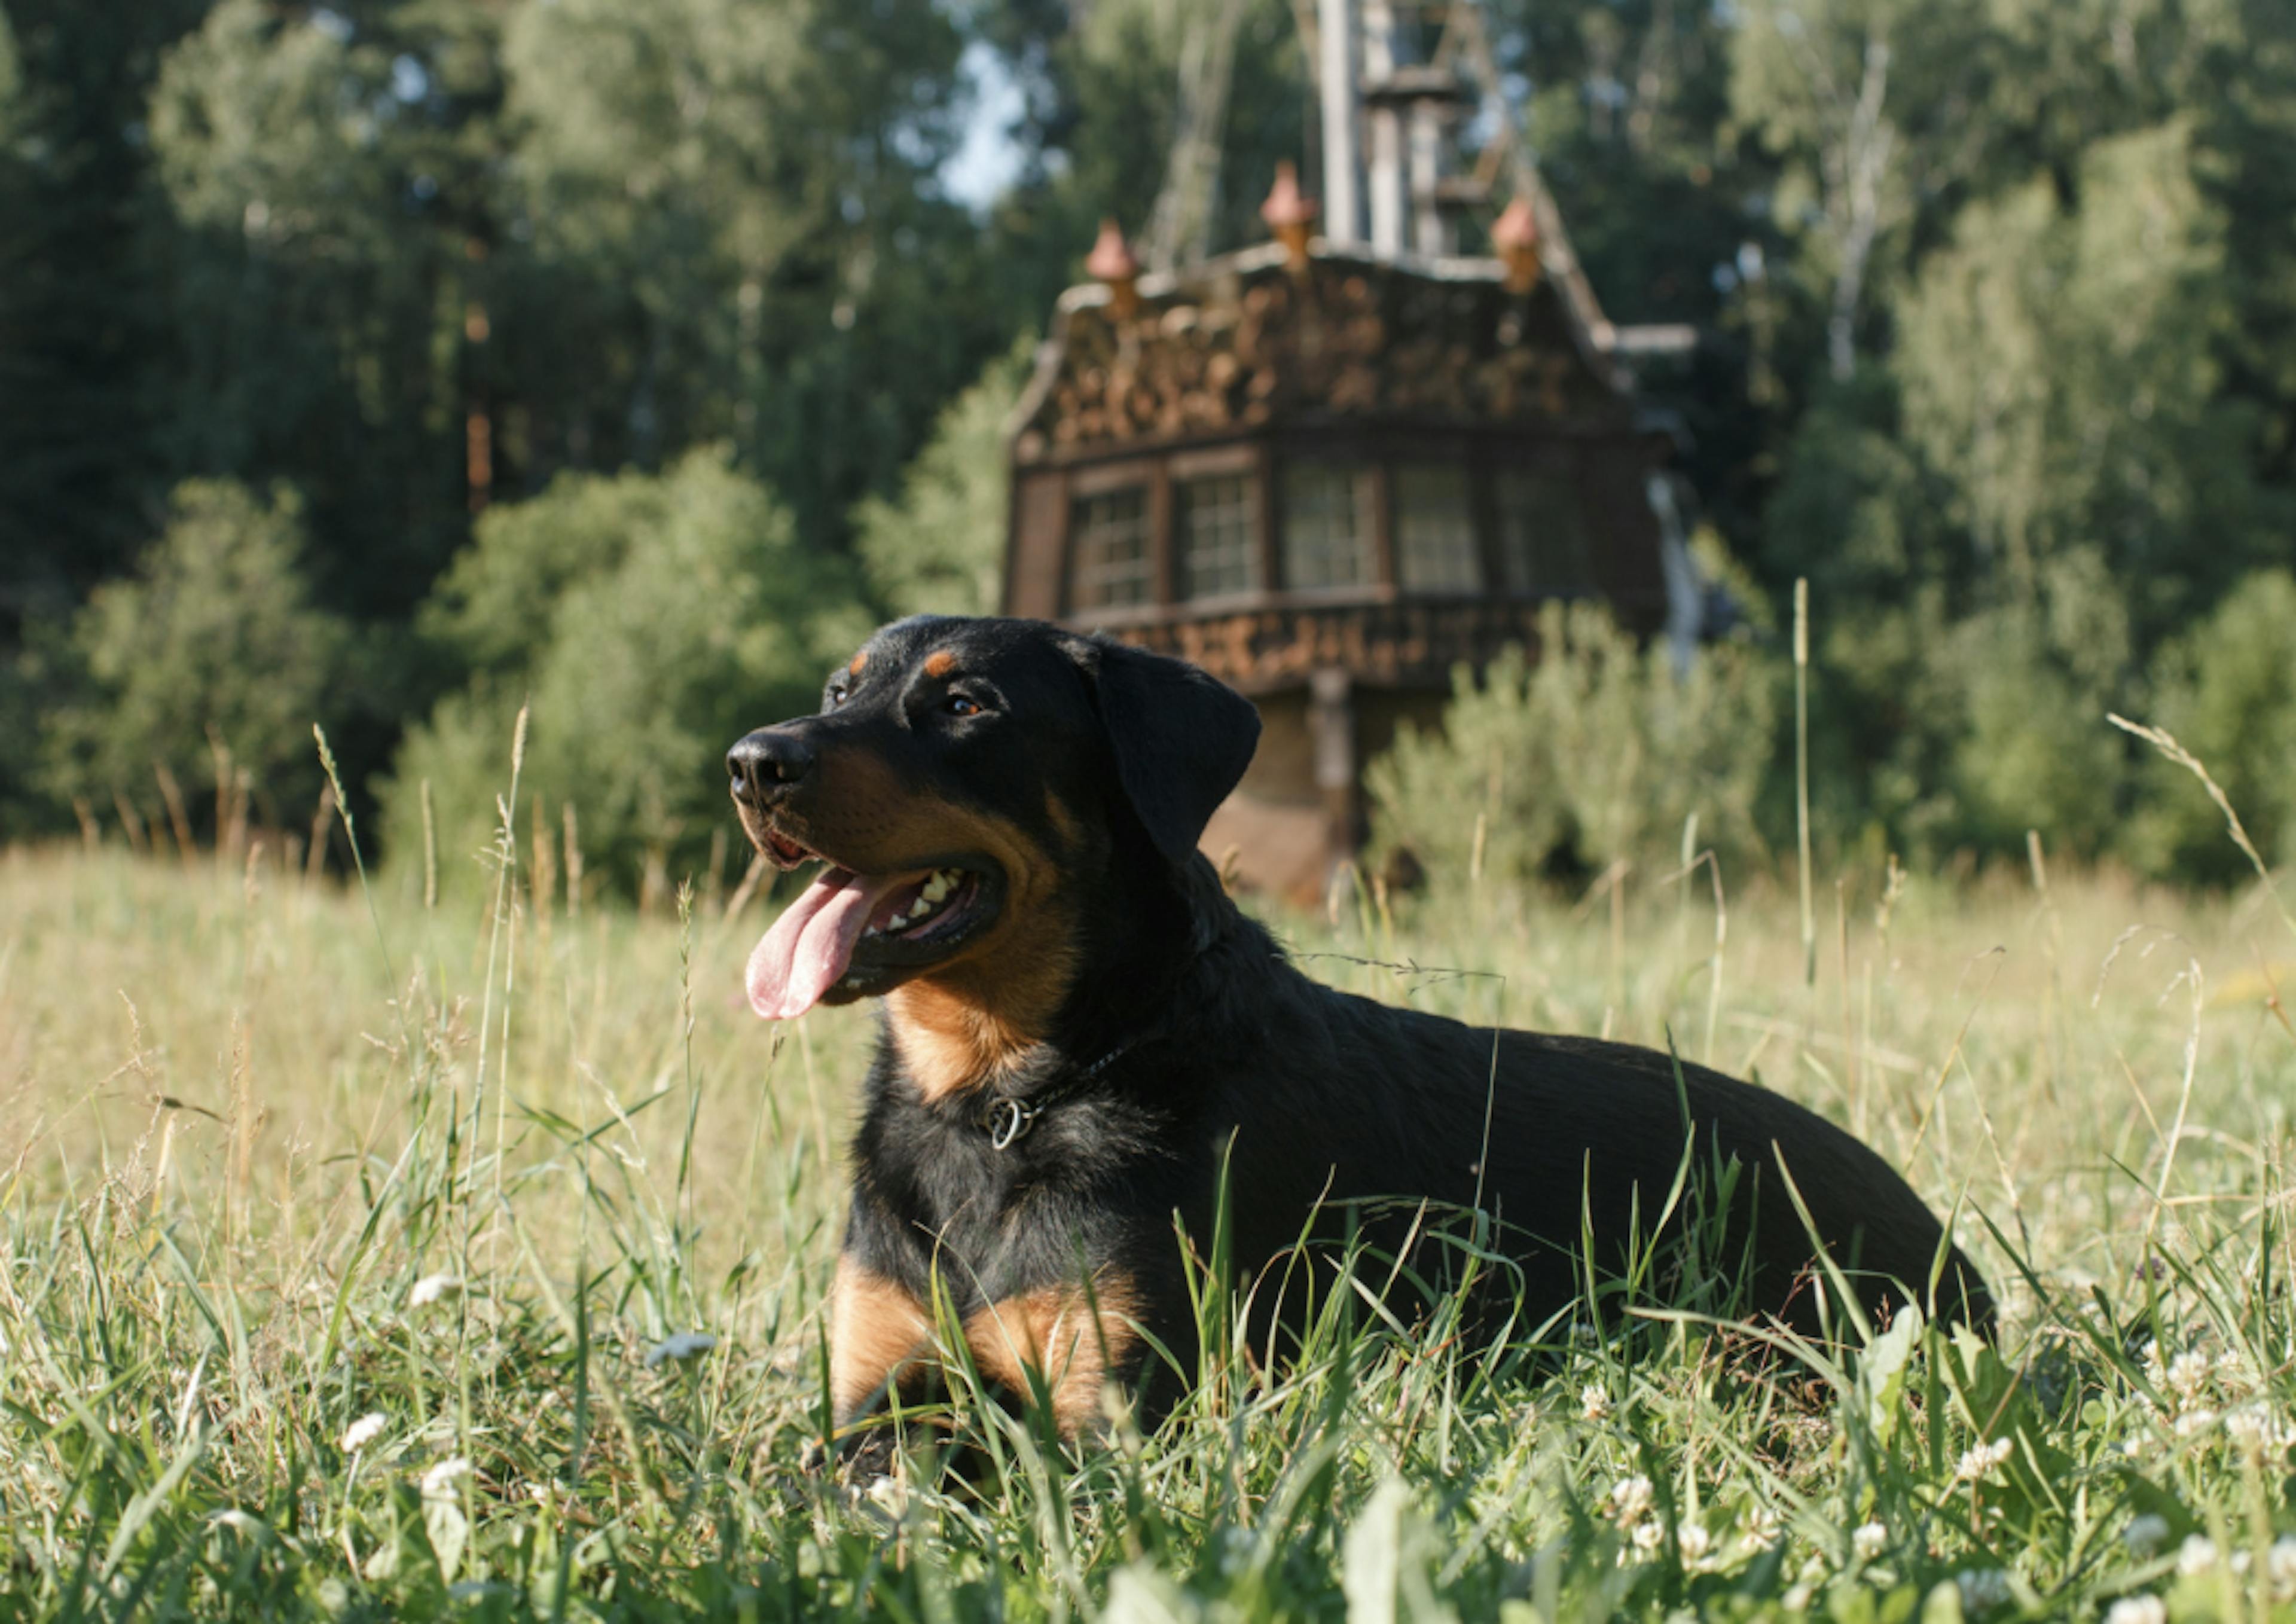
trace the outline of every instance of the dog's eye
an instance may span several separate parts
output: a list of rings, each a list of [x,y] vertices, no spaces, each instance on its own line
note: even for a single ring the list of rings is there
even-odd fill
[[[980,714],[983,708],[974,700],[962,694],[952,694],[944,700],[942,707],[946,713],[959,718],[967,718]]]
[[[833,709],[841,706],[846,701],[849,695],[849,690],[844,685],[840,684],[832,687],[829,692],[828,697],[830,708]]]

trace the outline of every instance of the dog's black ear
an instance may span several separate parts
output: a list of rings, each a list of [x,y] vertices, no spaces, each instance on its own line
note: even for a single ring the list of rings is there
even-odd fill
[[[1261,725],[1256,708],[1245,697],[1192,665],[1103,638],[1078,639],[1072,651],[1095,684],[1098,706],[1122,789],[1159,851],[1176,865],[1187,862],[1213,812],[1239,783],[1255,751]]]

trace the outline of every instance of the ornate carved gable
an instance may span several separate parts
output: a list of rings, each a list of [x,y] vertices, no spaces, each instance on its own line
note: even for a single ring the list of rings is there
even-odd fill
[[[1062,298],[1054,332],[1015,421],[1014,457],[1021,465],[1066,460],[1114,446],[1216,436],[1271,426],[1420,423],[1617,428],[1631,419],[1632,402],[1566,289],[1553,277],[1518,295],[1504,287],[1496,263],[1454,261],[1414,265],[1320,250],[1295,269],[1278,249],[1260,249],[1212,261],[1178,279],[1143,284],[1127,316],[1105,287],[1076,288]]]

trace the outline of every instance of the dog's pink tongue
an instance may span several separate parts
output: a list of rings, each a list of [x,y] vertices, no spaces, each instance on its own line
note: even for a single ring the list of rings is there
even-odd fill
[[[753,951],[747,964],[746,987],[752,1007],[761,1018],[792,1019],[811,1008],[847,972],[855,946],[876,906],[896,882],[895,879],[863,876],[829,867],[781,915]]]

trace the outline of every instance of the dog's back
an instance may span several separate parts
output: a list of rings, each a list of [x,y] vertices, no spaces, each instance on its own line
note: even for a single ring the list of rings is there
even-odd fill
[[[1993,1308],[1982,1281],[1921,1199],[1879,1155],[1843,1130],[1780,1095],[1643,1046],[1480,1027],[1332,991],[1299,974],[1258,927],[1238,920],[1239,940],[1205,980],[1220,990],[1170,1061],[1207,1079],[1196,1133],[1216,1141],[1235,1135],[1227,1200],[1240,1261],[1273,1259],[1300,1235],[1302,1213],[1318,1201],[1332,1212],[1380,1203],[1365,1231],[1375,1245],[1428,1220],[1398,1194],[1488,1213],[1517,1265],[1532,1323],[1565,1307],[1591,1278],[1616,1277],[1632,1253],[1652,1245],[1675,1249],[1646,1287],[1679,1304],[1690,1288],[1679,1271],[1694,1256],[1709,1267],[1711,1307],[1777,1316],[1807,1332],[1821,1328],[1813,1227],[1874,1319],[1911,1299],[1947,1318],[1988,1327]]]

